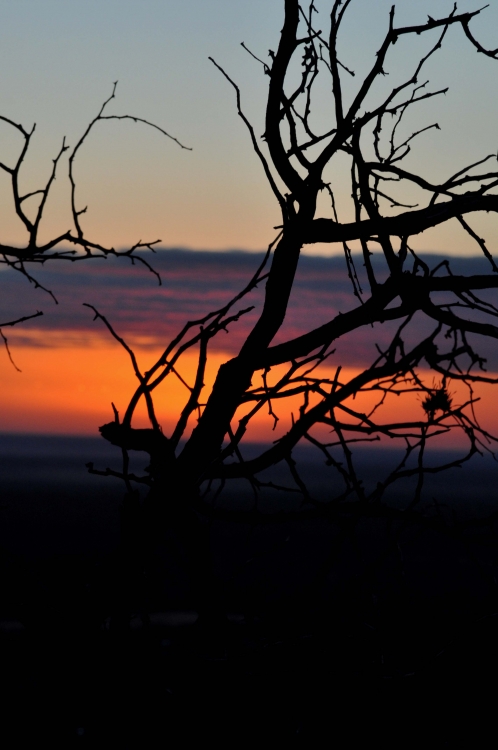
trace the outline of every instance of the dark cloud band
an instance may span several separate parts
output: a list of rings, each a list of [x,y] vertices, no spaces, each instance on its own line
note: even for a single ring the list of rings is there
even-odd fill
[[[172,249],[162,249],[146,258],[162,276],[162,286],[145,267],[133,267],[124,260],[111,259],[82,264],[63,263],[40,269],[35,275],[42,285],[53,291],[60,303],[56,306],[45,292],[32,286],[19,274],[3,271],[0,305],[0,321],[43,308],[44,316],[10,330],[10,340],[18,345],[62,346],[66,336],[83,345],[90,345],[95,336],[108,336],[100,321],[93,321],[93,314],[83,303],[90,303],[109,319],[116,331],[132,344],[163,346],[179,331],[187,320],[194,320],[222,306],[246,284],[261,261],[262,254],[237,251],[213,252]],[[299,335],[326,322],[340,312],[345,312],[358,304],[353,294],[344,258],[340,256],[330,258],[302,256],[285,323],[274,344]],[[396,324],[386,323],[357,331],[337,343],[337,353],[345,365],[359,365],[371,362],[376,350],[374,344],[386,344]],[[239,308],[255,305],[255,309],[230,328],[229,333],[222,332],[213,343],[213,347],[235,353],[255,321],[263,303],[263,284],[240,303]],[[459,274],[475,274],[489,271],[482,257],[453,258],[451,262],[453,272]],[[483,342],[479,349],[488,359],[488,368],[498,370],[498,357],[491,343]],[[441,260],[436,254],[424,257],[432,267]],[[360,283],[364,274],[361,259],[357,257],[356,264]]]

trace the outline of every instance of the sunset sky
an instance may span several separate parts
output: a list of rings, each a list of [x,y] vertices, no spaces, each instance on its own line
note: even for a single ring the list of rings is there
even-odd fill
[[[56,293],[59,304],[55,305],[42,290],[30,287],[20,275],[11,278],[0,301],[0,317],[43,308],[44,315],[7,331],[14,362],[22,372],[16,371],[4,352],[0,355],[1,399],[1,431],[97,435],[97,427],[113,419],[112,401],[122,415],[137,384],[128,354],[114,341],[105,327],[83,303],[93,304],[135,351],[142,371],[149,368],[187,320],[194,320],[222,306],[240,290],[258,266],[262,256],[254,253],[159,250],[153,261],[163,280],[161,287],[147,269],[132,267],[127,261],[114,259],[81,264],[78,271],[66,264],[52,264],[38,274],[39,282]],[[298,270],[286,320],[274,343],[302,334],[355,305],[343,257],[324,258],[304,256]],[[322,374],[332,380],[339,364],[341,368],[344,382],[377,359],[376,345],[386,348],[396,328],[395,322],[363,328],[339,341]],[[236,353],[262,307],[263,284],[234,309],[256,307],[213,340],[205,382],[208,390],[221,363]],[[155,393],[156,412],[166,434],[170,433],[189,394],[179,380],[172,375]],[[246,436],[253,441],[274,440],[290,422],[290,410],[296,413],[301,401],[295,398],[287,408],[280,401],[275,408],[281,420],[276,431],[265,407]],[[498,427],[498,405],[487,385],[476,389],[482,400],[475,408],[489,430]],[[452,259],[454,274],[485,273],[487,261],[479,257]],[[488,372],[498,372],[498,355],[492,341],[476,341],[478,352],[487,358]],[[181,376],[192,385],[195,375],[196,351],[181,358],[177,368]],[[420,396],[404,397],[405,414],[414,420],[423,416]],[[381,414],[386,423],[399,417],[400,399],[390,398]],[[467,399],[467,392],[452,384],[451,389],[455,405]],[[373,406],[372,397],[362,397],[354,406],[366,410]],[[147,426],[143,409],[138,411],[136,426]],[[413,333],[429,332],[428,325],[417,322]],[[442,256],[426,256],[436,266]],[[433,384],[432,376],[424,373],[429,386]],[[362,281],[363,270],[359,261],[358,272]]]
[[[194,150],[183,150],[155,131],[129,122],[101,122],[85,146],[76,168],[80,204],[89,208],[82,221],[90,239],[122,248],[140,240],[162,240],[162,246],[198,250],[262,250],[273,238],[279,212],[236,110],[233,91],[207,58],[211,54],[241,86],[243,105],[258,134],[262,134],[267,80],[260,67],[239,45],[243,41],[261,58],[276,47],[283,18],[283,0],[194,0],[188,3],[183,0],[0,0],[0,56],[3,74],[0,83],[0,113],[29,128],[36,121],[37,128],[22,176],[25,191],[36,190],[46,178],[64,135],[73,146],[119,79],[117,96],[108,113],[138,115],[158,124]],[[136,347],[141,359],[150,361],[186,320],[221,303],[241,286],[257,260],[252,254],[201,255],[184,253],[161,254],[155,259],[165,282],[159,289],[146,269],[132,269],[114,261],[43,270],[39,277],[58,295],[60,306],[9,272],[0,271],[2,283],[1,320],[43,309],[44,317],[7,332],[14,358],[23,373],[18,373],[0,350],[0,431],[94,434],[98,425],[111,419],[110,400],[123,409],[134,383],[127,357],[80,303],[95,303]],[[433,88],[451,87],[447,95],[418,109],[410,125],[412,129],[437,121],[442,129],[424,134],[416,150],[417,169],[432,179],[442,179],[496,149],[496,124],[498,120],[497,63],[476,54],[456,28],[426,70]],[[326,321],[334,311],[351,306],[352,300],[342,261],[337,259],[324,266],[311,259],[303,265],[283,337]],[[386,29],[391,0],[354,0],[346,17],[339,53],[342,61],[358,74],[346,84],[349,99],[371,62]],[[414,247],[426,252],[465,256],[477,252],[456,221],[414,240]],[[47,211],[42,236],[47,239],[70,228],[67,164],[63,163]],[[22,244],[26,238],[14,212],[6,174],[0,174],[0,242]],[[390,87],[412,71],[414,62],[428,49],[429,38],[398,45],[388,63]],[[403,0],[396,5],[397,24],[425,21],[427,15],[448,14],[453,4],[442,0]],[[342,351],[344,365],[353,369],[371,360],[373,338],[362,331]],[[498,4],[494,3],[472,25],[482,43],[497,47]],[[254,315],[215,345],[211,378],[220,362],[236,350]],[[11,164],[18,153],[20,140],[5,123],[0,123],[0,161]],[[350,188],[340,167],[334,176],[339,210],[346,217]],[[177,383],[162,405],[165,424],[171,419],[168,403],[178,405],[183,397]],[[486,217],[479,225],[492,247],[497,237],[497,219]],[[337,254],[338,248],[311,246],[306,252],[316,255]],[[480,8],[476,0],[467,0],[460,10]],[[325,27],[327,3],[317,3]],[[186,377],[192,373],[193,361],[184,363]],[[498,367],[490,351],[490,369]]]

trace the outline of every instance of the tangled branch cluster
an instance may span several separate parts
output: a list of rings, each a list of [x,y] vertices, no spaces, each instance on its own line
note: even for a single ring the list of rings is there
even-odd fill
[[[334,505],[355,498],[363,506],[380,500],[386,488],[401,477],[416,477],[415,503],[420,500],[424,475],[460,464],[478,451],[491,450],[495,439],[476,421],[474,384],[495,382],[478,351],[479,337],[498,338],[498,309],[481,294],[498,288],[498,268],[487,245],[467,218],[483,212],[498,212],[498,172],[492,165],[497,155],[491,154],[460,168],[437,184],[402,165],[420,135],[439,128],[436,122],[403,136],[402,131],[414,106],[445,93],[446,89],[431,91],[421,77],[427,62],[438,52],[452,27],[461,27],[469,43],[481,54],[496,60],[498,51],[484,49],[470,30],[471,23],[482,11],[459,13],[456,4],[449,15],[412,26],[396,26],[394,7],[390,12],[386,34],[364,79],[357,84],[352,70],[338,58],[337,43],[343,19],[353,0],[333,1],[326,33],[316,26],[317,8],[312,1],[306,9],[295,0],[285,0],[285,19],[278,47],[266,63],[243,46],[262,65],[269,82],[263,145],[242,109],[240,89],[218,63],[212,61],[235,89],[237,107],[283,215],[279,235],[270,246],[264,262],[246,288],[223,308],[185,326],[149,371],[142,374],[132,351],[128,349],[139,384],[122,418],[100,428],[103,436],[124,450],[124,471],[111,472],[124,478],[129,489],[133,480],[145,482],[163,503],[180,497],[196,503],[201,483],[246,477],[257,491],[263,485],[257,475],[280,462],[287,462],[294,489],[302,493],[306,502],[314,502],[298,472],[293,452],[303,439],[314,445],[343,480],[343,490],[329,499]],[[302,246],[320,242],[342,247],[355,301],[351,308],[310,331],[279,344],[272,344],[284,321]],[[451,220],[456,220],[489,262],[489,273],[469,276],[453,275],[449,260],[433,268],[411,247],[411,237]],[[231,312],[234,305],[265,278],[265,306],[237,356],[221,366],[212,390],[205,396],[204,379],[209,344],[215,336],[247,311]],[[389,344],[369,367],[348,379],[333,351],[334,343],[361,327],[370,327],[392,321],[399,324]],[[166,438],[154,413],[153,391],[169,377],[180,377],[176,367],[181,356],[192,346],[198,349],[198,366],[194,385],[184,384],[189,392],[173,433]],[[353,448],[356,442],[395,440],[405,447],[397,468],[368,495],[356,471]],[[252,418],[264,408],[270,413],[270,426],[278,421],[278,403],[297,396],[303,400],[286,433],[250,460],[244,460],[243,439]],[[406,37],[428,38],[431,44],[410,75],[385,96],[377,96],[375,85],[387,72],[392,48]],[[424,459],[429,441],[458,429],[468,439],[468,451],[451,463],[428,467]],[[341,222],[333,190],[326,177],[345,156],[349,160],[354,222]],[[316,83],[323,75],[328,77],[335,120],[322,133],[316,130],[311,117],[317,106]],[[382,408],[386,401],[419,393],[420,418],[404,420],[402,406],[396,410],[400,420],[382,421]],[[152,458],[147,474],[141,478],[128,475],[127,450],[145,450]],[[133,412],[142,396],[147,406],[151,429],[138,431],[132,427]],[[419,205],[409,205],[395,192],[408,187],[422,192]],[[354,399],[365,392],[376,399],[368,413],[356,408]],[[317,202],[322,192],[330,197],[330,217],[317,216]],[[451,383],[464,383],[469,397],[458,403],[452,394]],[[359,243],[364,272],[356,268],[351,243]],[[345,105],[344,78],[356,86],[350,105]],[[432,325],[431,333],[421,336],[421,320]],[[190,435],[186,427],[194,414],[198,419]],[[292,67],[297,59],[301,70],[297,81]],[[323,375],[325,365],[333,367],[334,376]],[[323,427],[329,431],[330,439],[323,441]],[[431,370],[432,385],[422,372]],[[73,241],[84,243],[78,231]],[[373,264],[374,254],[384,262]]]

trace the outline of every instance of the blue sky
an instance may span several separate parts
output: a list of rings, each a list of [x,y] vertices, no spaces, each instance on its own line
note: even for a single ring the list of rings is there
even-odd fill
[[[34,189],[49,170],[64,134],[72,145],[119,79],[118,96],[109,112],[135,114],[154,121],[194,148],[192,152],[183,151],[157,133],[130,123],[102,123],[87,144],[77,168],[81,205],[90,205],[84,223],[93,237],[118,246],[141,239],[161,239],[164,245],[214,249],[235,247],[260,250],[272,239],[274,225],[279,222],[278,210],[234,106],[233,91],[207,59],[212,54],[241,85],[244,107],[261,134],[267,81],[258,64],[239,47],[243,40],[261,58],[276,47],[283,17],[283,0],[139,0],[0,0],[0,113],[28,126],[36,121],[38,127],[24,175],[26,188]],[[438,121],[442,129],[423,136],[414,157],[419,168],[442,178],[469,162],[497,149],[496,126],[498,119],[498,63],[477,54],[457,28],[449,33],[444,48],[427,69],[433,88],[450,85],[448,96],[421,106],[414,115],[413,127]],[[369,65],[386,28],[390,3],[383,0],[353,0],[345,19],[340,54],[345,63],[357,71],[353,86]],[[475,250],[456,225],[432,231],[414,244],[420,249],[466,254]],[[453,4],[444,0],[401,0],[396,7],[398,23],[421,22],[450,11]],[[70,227],[65,163],[47,211],[47,234]],[[416,57],[427,49],[427,41],[417,39],[398,45],[390,61],[386,86],[411,70]],[[23,241],[19,223],[13,216],[8,186],[5,179],[0,180],[1,241]],[[498,47],[498,2],[494,2],[471,27],[484,44]],[[0,158],[7,162],[18,151],[19,139],[1,126]],[[340,207],[346,207],[348,190],[340,165],[334,174]],[[481,229],[491,241],[496,234],[496,221],[486,218]],[[318,2],[320,24],[327,25],[327,2]],[[475,10],[480,3],[470,0],[460,3],[459,10]],[[327,118],[326,101],[319,117]]]

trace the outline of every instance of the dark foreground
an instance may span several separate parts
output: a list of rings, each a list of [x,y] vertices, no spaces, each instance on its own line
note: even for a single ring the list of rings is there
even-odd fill
[[[214,520],[211,525],[212,548],[228,619],[206,624],[198,620],[180,551],[171,537],[157,550],[143,597],[126,633],[112,631],[109,618],[119,537],[120,485],[84,474],[84,462],[102,457],[98,441],[0,437],[2,502],[1,547],[0,656],[2,668],[0,733],[3,747],[174,747],[198,743],[278,745],[356,747],[374,743],[384,747],[495,747],[496,677],[498,673],[498,531],[491,515],[496,509],[496,468],[483,459],[470,470],[456,470],[428,485],[424,524],[393,518],[365,518],[348,530],[331,519],[313,518]],[[390,461],[388,454],[362,458],[366,475],[370,477]],[[250,507],[250,494],[241,486],[224,506]],[[305,456],[315,493],[325,492],[318,466]],[[266,509],[275,510],[281,499],[268,495]],[[393,507],[407,505],[404,495],[391,497]],[[102,466],[114,459],[111,455],[99,458]]]

